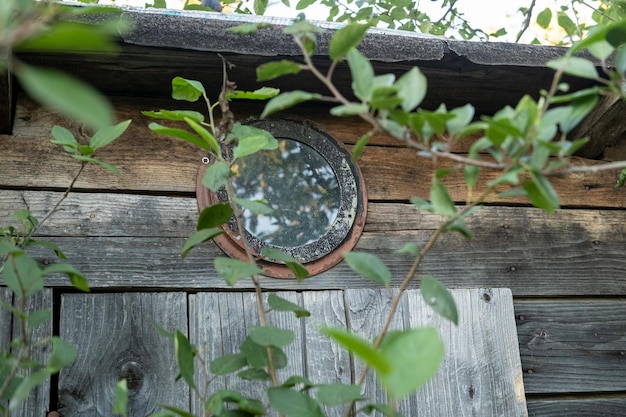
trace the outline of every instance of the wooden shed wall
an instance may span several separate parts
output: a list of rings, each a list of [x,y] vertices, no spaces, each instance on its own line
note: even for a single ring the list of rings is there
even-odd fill
[[[622,415],[626,409],[626,286],[624,252],[626,240],[626,189],[614,189],[615,171],[554,179],[564,207],[552,216],[527,206],[523,200],[493,199],[467,221],[475,237],[469,242],[457,235],[445,235],[422,265],[422,272],[434,275],[451,288],[509,287],[513,291],[517,328],[530,416],[593,416]],[[39,233],[58,244],[68,256],[68,260],[88,276],[93,292],[164,292],[185,301],[193,293],[229,288],[212,270],[212,258],[221,252],[211,243],[193,251],[184,262],[179,253],[185,238],[194,231],[197,212],[195,197],[195,178],[203,153],[186,144],[154,135],[146,128],[148,120],[139,114],[141,110],[181,107],[178,102],[117,97],[114,101],[119,120],[134,119],[130,129],[116,144],[98,153],[98,157],[119,167],[123,175],[119,178],[89,166],[76,184],[76,190]],[[424,243],[440,220],[407,204],[412,196],[427,198],[434,164],[389,137],[375,137],[360,161],[369,195],[369,209],[365,231],[356,248],[377,253],[390,265],[396,286],[412,261],[391,253],[408,241]],[[29,208],[37,217],[46,214],[78,169],[78,165],[49,142],[51,126],[67,122],[19,96],[13,136],[0,136],[0,224],[9,223],[12,209]],[[371,286],[343,264],[299,284],[290,280],[263,279],[263,286],[269,289],[292,291],[364,288]],[[331,118],[325,109],[307,106],[280,116],[314,123],[350,147],[366,129],[356,120]],[[47,293],[57,308],[54,327],[57,331],[63,312],[58,310],[61,302],[70,302],[73,291],[63,277],[53,276],[46,283],[53,291]],[[461,176],[453,175],[447,181],[455,201],[462,205],[466,197]],[[259,113],[259,108],[243,105],[234,109],[241,120]],[[43,250],[35,252],[43,263],[55,262],[52,255]],[[244,281],[235,287],[242,291],[250,290],[250,284]],[[463,154],[468,145],[460,142],[454,150]],[[578,159],[579,164],[594,164],[598,161]],[[486,172],[482,184],[495,174]],[[51,406],[60,405],[52,394]],[[450,162],[438,161],[437,166],[448,166]]]

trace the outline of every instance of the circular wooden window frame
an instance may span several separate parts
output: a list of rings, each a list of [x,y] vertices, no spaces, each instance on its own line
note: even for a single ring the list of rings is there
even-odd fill
[[[356,244],[364,228],[367,211],[367,194],[362,174],[357,164],[353,163],[350,152],[344,145],[322,130],[310,124],[288,120],[251,120],[244,124],[266,130],[278,139],[287,139],[299,142],[310,147],[326,160],[332,169],[339,185],[340,199],[340,208],[330,231],[311,243],[291,248],[269,244],[258,239],[246,230],[244,232],[252,252],[265,275],[277,278],[294,278],[293,272],[283,264],[265,259],[259,253],[262,247],[279,249],[301,261],[311,277],[333,267],[343,259],[343,253],[351,250]],[[225,232],[213,239],[224,253],[235,259],[248,260],[241,241],[233,218],[227,225],[221,227]],[[202,178],[207,167],[203,164],[197,173],[196,192],[199,212],[213,204],[225,200],[225,191],[212,192],[202,184]],[[304,256],[307,251],[313,251],[313,256]]]

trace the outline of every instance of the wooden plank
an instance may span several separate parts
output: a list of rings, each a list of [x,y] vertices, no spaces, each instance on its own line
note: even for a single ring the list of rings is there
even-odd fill
[[[78,356],[71,366],[60,373],[59,382],[59,411],[65,416],[79,416],[110,415],[114,399],[116,382],[127,377],[129,390],[129,416],[147,416],[157,411],[156,404],[162,403],[184,408],[189,407],[189,391],[185,384],[174,381],[178,372],[175,361],[174,344],[157,333],[153,327],[154,323],[169,331],[176,329],[187,334],[187,316],[186,295],[182,293],[119,293],[115,294],[65,294],[62,298],[60,325],[61,338],[78,348]]]
[[[551,216],[535,209],[508,207],[485,207],[467,220],[474,235],[470,242],[458,235],[446,234],[423,263],[421,272],[436,276],[452,287],[482,286],[487,287],[508,286],[517,295],[613,295],[626,293],[625,270],[623,251],[626,235],[626,214],[620,211],[562,210]],[[81,194],[79,199],[68,204],[67,211],[59,212],[59,223],[52,217],[48,228],[41,231],[53,236],[78,234],[71,226],[75,213],[89,217],[78,233],[93,237],[56,237],[52,239],[64,250],[75,265],[89,276],[92,286],[103,288],[127,287],[144,288],[229,288],[213,271],[212,259],[223,254],[210,242],[193,251],[183,262],[179,255],[186,235],[193,230],[192,214],[194,201],[161,199],[141,202],[144,197],[129,200],[119,199],[119,208],[114,208],[114,195],[104,196],[99,208],[96,196],[91,200]],[[368,230],[360,239],[357,249],[378,253],[391,269],[395,286],[410,267],[411,257],[394,255],[393,251],[409,241],[422,245],[439,222],[439,218],[402,204],[372,204],[368,220]],[[338,289],[350,287],[365,288],[369,285],[342,263],[331,270],[301,284],[291,281],[267,279],[263,282],[269,289]],[[48,250],[38,248],[33,252],[41,262],[52,263],[57,261]],[[51,276],[47,282],[53,286],[67,286],[67,278]],[[182,207],[170,213],[165,211],[151,212],[152,207]],[[108,234],[140,235],[136,237],[104,237]],[[236,288],[250,288],[248,281],[242,281]],[[5,219],[9,219],[11,210],[0,210]],[[39,206],[27,197],[31,209]],[[83,207],[77,202],[85,198]],[[128,211],[135,202],[135,209]]]
[[[598,396],[583,398],[570,396],[565,398],[542,399],[538,400],[533,399],[529,399],[527,404],[528,408],[529,417],[561,417],[565,416],[572,417],[593,417],[622,416],[626,407],[626,398],[622,395],[618,396]]]
[[[399,411],[405,415],[418,416],[469,415],[492,416],[527,416],[526,405],[513,312],[512,294],[506,289],[452,290],[460,316],[459,326],[455,326],[432,311],[423,301],[418,290],[409,290],[391,328],[414,328],[424,326],[433,326],[440,332],[446,346],[446,357],[438,374],[411,398],[399,405]],[[390,295],[382,290],[346,290],[346,303],[350,323],[354,331],[370,340],[380,329],[389,305]],[[379,388],[374,388],[374,378],[369,376],[365,388],[366,395],[373,394],[378,401],[384,398]],[[354,374],[359,374],[361,366],[356,362]]]
[[[366,340],[374,340],[382,329],[391,301],[391,294],[384,289],[366,290],[346,290],[344,295],[346,307],[347,320],[351,329]],[[373,372],[369,372],[364,382],[362,391],[364,396],[374,403],[388,403],[387,396],[383,389],[377,381]],[[404,297],[392,322],[389,330],[401,330],[409,327],[409,319],[408,298]],[[416,400],[415,396],[410,396],[397,402],[398,410],[402,415],[415,415],[416,410],[422,411]],[[364,369],[364,364],[358,360],[354,360],[353,367],[355,376],[353,380],[357,381]]]
[[[351,360],[347,351],[341,348],[327,337],[322,335],[319,331],[319,326],[325,326],[347,328],[343,291],[309,291],[302,293],[304,308],[310,312],[311,316],[304,320],[306,353],[305,358],[305,376],[315,383],[325,384],[330,383],[352,383],[354,378],[352,373]],[[343,408],[326,406],[322,408],[326,417],[340,417],[344,416]]]
[[[154,135],[147,127],[150,120],[138,113],[147,107],[120,102],[119,119],[132,117],[134,122],[124,136],[113,145],[98,152],[98,157],[117,166],[123,174],[119,177],[104,172],[99,167],[89,166],[75,185],[79,189],[166,193],[195,193],[195,178],[203,153],[183,142]],[[12,136],[0,136],[0,153],[2,160],[0,167],[0,186],[19,187],[66,188],[78,170],[79,163],[70,159],[63,151],[49,142],[49,132],[56,119],[46,114],[29,116],[23,104],[17,118],[16,134]],[[370,146],[365,151],[360,162],[371,201],[407,200],[415,196],[428,198],[433,169],[453,166],[449,161],[439,161],[435,166],[431,160],[418,157],[414,150],[406,148],[395,148],[391,151],[388,146]],[[588,207],[626,207],[626,190],[614,190],[618,170],[572,175],[565,178],[554,178],[553,183],[563,206]],[[335,134],[338,140],[353,143],[360,130],[353,123],[342,126],[324,113],[313,113],[306,119]],[[462,172],[457,172],[446,178],[453,200],[464,203],[467,197]],[[495,178],[498,173],[485,171],[475,191],[480,192],[487,182]],[[501,204],[507,203],[528,204],[524,198],[499,199],[493,196],[489,201]],[[598,161],[577,158],[574,163],[582,165],[595,165]]]
[[[207,363],[225,354],[238,352],[241,344],[247,336],[246,331],[252,326],[258,325],[258,313],[255,293],[227,292],[223,293],[200,293],[189,296],[190,315],[190,339],[202,352],[206,352]],[[296,319],[294,313],[271,312],[268,316],[268,325],[292,330],[295,336],[294,343],[283,349],[288,359],[288,366],[278,371],[279,378],[284,381],[291,375],[304,375],[304,363],[303,359],[305,354],[302,325],[302,319]],[[264,384],[257,381],[246,381],[230,375],[225,377],[220,377],[208,387],[210,393],[223,388],[237,390],[250,397],[267,401]],[[281,292],[276,294],[302,306],[302,294]],[[197,414],[202,408],[198,401],[194,396],[193,409]]]
[[[27,399],[19,405],[16,409],[12,410],[14,415],[28,417],[42,416],[46,414],[50,403],[50,380],[46,379],[42,384],[33,389]],[[11,340],[21,335],[18,320],[5,310],[0,308],[0,349],[4,349],[8,348]],[[32,296],[26,299],[25,310],[28,313],[44,309],[51,310],[52,306],[52,290],[47,288],[36,293]],[[48,338],[52,335],[52,322],[51,320],[35,328],[30,335],[31,340],[34,345],[39,341]],[[46,363],[50,353],[48,344],[43,344],[43,348],[35,348],[31,350],[31,360]],[[11,291],[4,287],[0,287],[0,301],[10,304],[17,308],[19,302],[17,299],[13,299]]]
[[[594,110],[571,132],[571,138],[589,137],[589,142],[577,152],[577,155],[587,158],[596,158],[603,155],[604,149],[608,146],[614,145],[618,140],[626,131],[626,123],[624,120],[624,115],[626,111],[626,101],[617,95],[603,96]]]
[[[545,300],[516,302],[515,315],[517,320],[521,355],[523,364],[525,386],[528,393],[585,393],[595,391],[609,392],[626,391],[626,301],[619,299],[585,299],[581,300]]]

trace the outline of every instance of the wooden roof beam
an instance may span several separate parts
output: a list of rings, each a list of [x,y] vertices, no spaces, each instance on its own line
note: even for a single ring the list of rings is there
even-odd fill
[[[596,107],[580,124],[572,133],[572,138],[590,137],[590,141],[575,154],[586,158],[597,158],[601,156],[607,146],[614,145],[626,131],[626,101],[615,95],[602,97],[599,103]]]

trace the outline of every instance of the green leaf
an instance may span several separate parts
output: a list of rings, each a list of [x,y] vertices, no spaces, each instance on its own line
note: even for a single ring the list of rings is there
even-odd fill
[[[153,118],[174,121],[183,121],[187,118],[194,120],[198,123],[202,123],[204,120],[204,114],[195,111],[185,110],[166,110],[162,109],[158,111],[142,111],[143,115]]]
[[[536,21],[539,26],[544,29],[548,28],[551,22],[552,18],[552,10],[548,7],[547,7],[537,15]]]
[[[38,386],[44,383],[46,379],[50,377],[50,372],[47,370],[40,370],[31,373],[23,378],[15,390],[10,396],[9,408],[15,408],[29,397],[32,390]]]
[[[19,254],[24,253],[22,249],[5,240],[0,240],[0,255],[5,256],[3,255],[12,254]]]
[[[297,376],[292,376],[287,379],[282,385],[283,387],[287,387],[288,388],[293,387],[299,384],[303,385],[304,388],[310,388],[316,385],[307,378],[302,376],[296,375]]]
[[[435,212],[448,218],[454,217],[457,213],[454,203],[451,198],[448,191],[447,187],[440,182],[435,178],[433,178],[430,194],[430,200]]]
[[[15,49],[21,52],[35,52],[50,51],[68,53],[92,53],[96,52],[103,53],[115,53],[118,49],[116,42],[103,29],[107,29],[106,25],[102,26],[100,30],[93,25],[69,21],[57,21],[54,25],[50,25],[49,29],[29,37],[23,42],[17,45]],[[109,31],[112,32],[114,28],[110,26]]]
[[[544,176],[531,172],[532,181],[526,181],[522,183],[522,185],[527,194],[530,201],[535,207],[542,209],[552,214],[559,206],[559,200],[556,192],[548,180]]]
[[[254,0],[253,7],[255,14],[260,15],[264,15],[268,5],[268,0]]]
[[[358,98],[365,101],[369,100],[375,75],[373,68],[369,60],[361,53],[356,49],[351,49],[347,55],[347,59],[352,78],[352,88],[355,95]]]
[[[219,202],[207,207],[200,213],[197,224],[197,230],[215,228],[222,225],[230,220],[233,214],[233,210],[227,202]]]
[[[606,36],[606,41],[616,48],[620,47],[626,43],[626,24],[623,19],[610,26],[607,31]]]
[[[178,416],[183,417],[195,417],[194,415],[188,412],[172,406],[161,404],[158,406]],[[167,417],[171,417],[171,414],[167,413],[169,414],[166,414]]]
[[[54,144],[61,145],[66,152],[73,153],[75,152],[79,145],[74,136],[69,130],[61,126],[55,125],[51,131],[52,135],[55,140],[50,141]]]
[[[122,379],[116,384],[115,395],[115,399],[113,404],[112,413],[118,415],[127,416],[128,404],[129,400],[128,395],[127,379]]]
[[[109,144],[120,137],[126,130],[130,124],[132,120],[127,120],[125,121],[113,126],[106,127],[95,132],[90,141],[89,146],[95,150]]]
[[[270,381],[271,379],[270,375],[265,371],[261,369],[249,368],[237,373],[237,377],[243,379],[247,380],[266,381]],[[247,361],[246,364],[247,366]]]
[[[84,292],[89,292],[88,280],[81,272],[76,269],[73,265],[69,264],[60,263],[51,265],[45,268],[43,272],[45,276],[52,273],[63,273],[67,275],[72,285],[77,289]]]
[[[183,246],[181,254],[181,258],[184,259],[187,255],[190,250],[194,248],[198,245],[208,240],[212,239],[221,234],[224,233],[222,229],[203,229],[197,231],[190,236],[185,242]]]
[[[411,330],[389,332],[384,339],[380,349],[384,358],[389,365],[389,372],[380,374],[380,380],[392,398],[398,399],[413,393],[430,379],[437,371],[444,357],[444,344],[436,329],[432,328],[420,328]]]
[[[191,389],[195,389],[194,376],[194,360],[196,353],[195,347],[191,344],[186,336],[178,330],[176,330],[174,343],[176,360],[177,365],[179,369],[180,375]]]
[[[348,403],[352,401],[360,400],[364,398],[361,394],[361,385],[335,383],[318,385],[317,399],[321,403],[332,406],[336,406]]]
[[[48,362],[46,366],[48,371],[52,374],[59,372],[62,369],[70,365],[75,359],[77,355],[77,349],[57,336],[51,336],[52,350]]]
[[[388,286],[391,279],[391,273],[385,264],[376,256],[372,254],[364,252],[356,252],[345,252],[344,257],[349,267],[363,277],[371,280],[381,285]]]
[[[352,161],[357,162],[362,154],[362,153],[369,142],[369,141],[373,135],[373,130],[362,135],[356,143],[352,151]]]
[[[562,69],[564,73],[575,76],[594,80],[598,78],[597,70],[592,62],[584,58],[572,56],[568,57],[560,57],[550,61],[547,64],[548,67],[556,70]]]
[[[246,24],[243,24],[233,27],[226,29],[227,32],[244,35],[252,34],[258,32],[261,28],[271,27],[271,24],[265,23],[250,23]]]
[[[255,135],[253,136],[248,136],[239,138],[237,146],[233,150],[233,161],[240,158],[253,154],[259,151],[264,149],[269,144],[269,140],[267,135]]]
[[[117,176],[121,175],[120,171],[114,166],[110,164],[104,162],[98,159],[91,157],[90,157],[83,155],[72,155],[72,158],[85,162],[99,165],[112,173]]]
[[[360,43],[371,25],[369,23],[365,24],[352,23],[338,30],[331,39],[329,46],[329,56],[334,61],[338,61],[344,57]]]
[[[271,248],[264,248],[260,251],[262,256],[273,260],[283,262],[294,274],[298,281],[307,278],[309,274],[305,267],[301,264],[293,257],[280,250]]]
[[[184,118],[185,122],[204,140],[215,153],[215,154],[219,154],[220,150],[220,147],[216,138],[206,129],[200,124],[194,120],[190,118]]]
[[[240,353],[236,353],[232,354],[226,354],[222,356],[217,358],[210,363],[210,371],[215,375],[226,375],[235,372],[244,367],[248,365],[247,359],[245,354]]]
[[[275,311],[289,311],[294,312],[297,318],[306,317],[310,317],[311,313],[302,307],[297,304],[291,302],[274,294],[270,294],[267,301],[270,307]]]
[[[59,112],[88,127],[93,130],[97,130],[112,125],[114,120],[112,106],[95,88],[75,78],[54,70],[33,67],[29,65],[21,65],[19,71],[14,72],[25,91],[33,98],[54,111]]]
[[[382,376],[390,371],[390,365],[387,359],[367,341],[361,338],[355,334],[343,328],[322,327],[320,330],[321,333],[326,335],[337,342],[352,353],[357,356],[368,365],[376,369]]]
[[[53,250],[56,256],[60,259],[67,259],[67,258],[60,248],[59,249],[58,245],[52,242],[35,240],[31,239],[27,242],[27,246],[40,246]]]
[[[231,172],[230,167],[227,163],[220,161],[216,161],[209,166],[205,172],[202,178],[202,184],[214,192],[217,192],[221,187],[225,185],[229,178]]]
[[[248,337],[255,343],[261,346],[270,347],[268,346],[281,347],[287,346],[293,342],[295,336],[293,331],[285,329],[282,329],[271,326],[253,326],[249,328]]]
[[[458,313],[454,299],[448,289],[444,285],[434,278],[430,276],[424,276],[421,280],[420,288],[422,297],[431,308],[440,315],[458,325]]]
[[[599,100],[599,95],[591,95],[583,97],[577,99],[568,106],[566,107],[570,109],[568,116],[559,123],[559,126],[563,133],[570,133],[595,107]]]
[[[31,313],[27,315],[28,329],[30,330],[34,329],[42,324],[47,322],[51,319],[52,315],[51,311],[48,308],[43,310],[38,310]]]
[[[214,259],[214,265],[217,272],[229,285],[234,286],[239,280],[256,275],[262,274],[264,272],[254,264],[230,258],[219,257]]]
[[[270,404],[281,414],[287,417],[325,417],[321,410],[319,403],[312,398],[305,394],[288,388],[280,387],[272,387],[267,389],[267,392]]]
[[[278,88],[263,87],[253,91],[242,91],[238,90],[232,93],[228,93],[227,96],[228,99],[236,99],[259,100],[267,100],[276,96],[281,92]]]
[[[267,205],[265,201],[259,200],[252,200],[240,198],[235,198],[235,201],[238,205],[256,215],[263,215],[272,213],[272,208]]]
[[[414,110],[423,100],[427,91],[427,80],[423,73],[416,67],[413,67],[412,69],[403,75],[396,81],[395,86],[397,89],[397,94],[402,100],[401,106],[404,111],[409,112]]]
[[[459,107],[452,110],[450,112],[454,117],[446,121],[446,125],[447,131],[451,134],[455,134],[461,131],[468,126],[469,122],[470,124],[475,114],[475,108],[470,104],[466,104],[465,106]]]
[[[355,116],[364,113],[368,113],[369,109],[368,105],[364,104],[356,103],[349,103],[349,104],[337,106],[332,108],[330,112],[333,116],[342,117]]]
[[[319,94],[306,92],[299,90],[292,91],[283,93],[271,99],[266,105],[261,115],[261,118],[265,118],[271,114],[293,107],[300,103],[312,100],[317,100],[323,97]]]
[[[201,97],[206,94],[204,87],[201,82],[194,80],[190,80],[180,77],[175,77],[172,81],[172,98],[178,100],[182,100],[191,102],[195,102]]]
[[[2,276],[5,284],[17,295],[22,298],[28,297],[42,289],[44,285],[43,272],[40,266],[33,258],[22,252],[13,254],[8,257],[5,262],[2,271]]]
[[[181,139],[194,145],[208,152],[212,152],[213,150],[211,146],[204,140],[198,136],[185,130],[180,129],[176,128],[171,128],[154,122],[149,124],[149,129],[156,133],[176,138]]]
[[[310,6],[316,2],[316,0],[299,0],[296,6],[296,10],[303,10]]]
[[[298,74],[302,69],[299,63],[289,60],[282,60],[280,61],[275,61],[260,65],[256,70],[257,78],[257,82],[265,81],[274,79],[280,77],[284,75],[293,74]]]
[[[623,77],[626,72],[626,46],[621,46],[617,51],[615,56],[614,61],[615,70],[620,74],[621,74]]]
[[[256,369],[263,369],[269,367],[268,348],[254,343],[248,336],[241,345],[239,350],[246,355],[249,365]],[[277,369],[281,369],[287,367],[288,360],[284,352],[279,347],[270,347],[271,352],[274,365]]]
[[[414,257],[417,257],[420,251],[418,245],[412,242],[409,242],[405,244],[401,248],[394,251],[393,253],[396,254],[402,254],[407,253]]]

